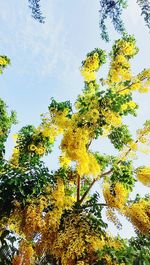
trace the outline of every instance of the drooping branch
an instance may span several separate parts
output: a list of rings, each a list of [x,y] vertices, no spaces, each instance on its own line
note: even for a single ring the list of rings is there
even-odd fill
[[[146,25],[150,30],[150,1],[148,0],[137,0],[137,2],[141,9],[141,15],[144,16],[144,19],[146,23]]]
[[[106,21],[108,19],[110,19],[116,31],[121,34],[125,34],[123,33],[126,32],[122,18],[123,9],[125,9],[126,8],[128,3],[130,4],[130,1],[124,0],[101,0],[99,1],[100,5],[100,11],[99,9],[100,15],[100,20],[99,25],[101,32],[101,38],[107,42],[109,41],[109,35],[107,30]],[[141,9],[141,16],[144,16],[144,19],[147,27],[150,29],[150,1],[148,0],[136,0],[137,3]]]
[[[40,0],[28,0],[29,4],[29,6],[32,10],[32,16],[33,18],[41,23],[44,23],[45,21],[45,17],[42,16],[42,13],[40,9],[40,3],[39,5]]]

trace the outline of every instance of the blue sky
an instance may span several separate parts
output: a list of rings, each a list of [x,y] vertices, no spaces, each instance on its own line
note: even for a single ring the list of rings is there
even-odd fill
[[[79,68],[82,61],[87,53],[97,47],[105,49],[109,52],[113,42],[119,36],[114,30],[112,25],[108,23],[109,30],[111,38],[111,42],[107,44],[101,40],[99,28],[99,0],[41,0],[41,7],[43,14],[46,18],[45,24],[40,24],[31,17],[31,11],[28,7],[28,0],[0,0],[0,54],[4,54],[11,58],[11,64],[0,78],[0,95],[6,102],[10,109],[16,109],[18,116],[19,124],[13,128],[9,138],[8,146],[8,156],[10,155],[13,144],[12,138],[12,134],[25,125],[30,124],[38,125],[40,121],[40,114],[46,112],[51,96],[61,101],[65,100],[69,100],[73,103],[83,88],[83,80],[80,74]],[[149,55],[150,40],[150,36],[142,18],[140,15],[140,10],[136,4],[136,0],[131,0],[128,8],[123,15],[126,27],[130,34],[135,34],[140,52],[132,62],[133,72],[137,73],[143,69],[149,67],[150,53]],[[130,127],[131,131],[135,132],[143,124],[146,119],[150,119],[150,109],[149,105],[150,101],[150,95],[139,94],[135,94],[135,99],[140,105],[137,118],[131,117],[127,118],[126,120]],[[97,150],[99,149],[106,153],[113,152],[113,149],[108,142],[104,143],[99,140],[93,144],[93,148]],[[57,145],[53,154],[46,158],[46,162],[50,165],[53,170],[57,165],[57,157],[59,150]],[[149,157],[140,155],[139,160],[134,163],[137,165],[145,164],[149,166]],[[148,189],[138,183],[136,186],[136,192],[148,193]],[[126,229],[121,232],[123,236],[129,236],[131,229],[126,233]],[[105,74],[105,69],[99,73]]]

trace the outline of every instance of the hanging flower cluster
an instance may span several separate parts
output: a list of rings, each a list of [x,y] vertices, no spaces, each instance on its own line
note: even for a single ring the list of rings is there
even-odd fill
[[[122,183],[117,182],[112,184],[112,185],[107,182],[103,184],[103,191],[104,197],[108,206],[113,207],[119,209],[120,209],[124,206],[126,202],[128,197],[128,193],[129,193],[127,189],[126,189]]]
[[[150,167],[139,167],[137,170],[137,176],[138,180],[144,184],[146,186],[150,186]]]
[[[146,234],[149,232],[150,228],[150,217],[149,219],[150,211],[150,201],[148,200],[141,199],[139,202],[134,203],[128,207],[126,207],[125,214],[131,221],[132,223],[141,233]]]
[[[96,73],[94,72],[97,72],[102,64],[105,63],[105,58],[106,56],[104,51],[100,49],[95,49],[95,50],[88,54],[86,60],[82,62],[81,73],[87,83],[91,82],[89,81],[94,81],[96,78]]]

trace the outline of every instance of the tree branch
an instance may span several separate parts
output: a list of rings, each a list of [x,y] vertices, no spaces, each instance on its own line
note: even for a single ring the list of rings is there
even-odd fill
[[[79,199],[80,204],[82,204],[87,195],[95,183],[97,181],[101,178],[105,176],[109,175],[113,172],[113,168],[110,169],[110,170],[103,173],[99,176],[96,178],[94,178],[92,182],[88,188],[85,192],[80,200]],[[130,147],[129,150],[125,153],[125,157],[127,156],[132,149]],[[117,163],[118,164],[120,164],[122,162],[121,158]],[[139,139],[138,139],[134,142],[137,143],[138,143]]]
[[[80,190],[81,186],[80,179],[80,175],[78,175],[77,180],[77,202],[81,201],[80,200]]]

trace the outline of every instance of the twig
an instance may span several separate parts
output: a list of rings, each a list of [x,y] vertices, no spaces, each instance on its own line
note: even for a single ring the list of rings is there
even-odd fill
[[[80,175],[78,175],[77,180],[77,202],[81,201],[80,200],[80,190],[81,186],[80,179]]]

